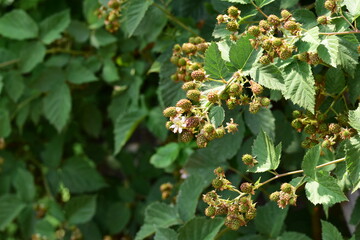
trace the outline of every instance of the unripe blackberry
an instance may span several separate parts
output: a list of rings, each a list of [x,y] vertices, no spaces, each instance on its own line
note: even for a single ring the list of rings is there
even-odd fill
[[[287,183],[283,183],[280,188],[282,192],[288,193],[289,194],[293,193],[294,189],[294,188],[291,184]]]
[[[166,128],[169,129],[171,128],[169,127],[173,125],[173,122],[171,121],[167,121],[165,125]]]
[[[297,29],[298,28],[298,24],[294,21],[287,21],[286,23],[285,21],[284,28],[287,30],[292,31]]]
[[[186,111],[189,111],[191,109],[192,105],[191,101],[190,101],[187,99],[182,99],[177,102],[176,107],[179,107]]]
[[[218,128],[214,131],[216,131],[216,137],[218,138],[222,138],[225,134],[225,130],[222,126],[221,128]]]
[[[336,7],[336,2],[332,0],[326,0],[324,4],[324,7],[330,11],[334,11],[334,10]]]
[[[210,123],[208,123],[203,126],[203,130],[207,133],[212,133],[215,129],[214,125]]]
[[[182,87],[182,89],[186,91],[195,89],[197,88],[197,84],[193,82],[185,82]]]
[[[327,148],[331,147],[332,144],[330,140],[327,139],[323,141],[321,145],[323,148]]]
[[[340,133],[340,137],[343,139],[349,139],[352,135],[350,131],[348,130],[350,129],[345,128],[343,129],[342,129]]]
[[[253,114],[255,114],[260,110],[261,106],[262,105],[258,102],[260,101],[254,100],[253,101],[249,103],[249,112]]]
[[[253,93],[253,94],[258,95],[260,95],[263,91],[263,87],[259,84],[252,80],[250,80],[250,86],[251,84],[250,88]]]
[[[264,50],[270,50],[272,46],[272,41],[268,39],[264,39],[266,40],[262,41],[261,46]]]
[[[192,79],[191,75],[187,74],[186,74],[184,78],[184,82],[188,82],[192,81]]]
[[[301,113],[299,110],[294,110],[292,113],[292,117],[295,118],[300,118],[302,114]]]
[[[288,203],[291,205],[296,206],[296,202],[297,198],[295,197],[293,197],[289,199]]]
[[[252,155],[248,154],[246,154],[242,156],[242,160],[245,165],[250,166],[254,166],[255,162],[256,164],[257,162]]]
[[[340,132],[341,130],[341,128],[339,124],[334,123],[330,123],[329,126],[329,131],[334,134],[336,134]]]
[[[269,197],[270,200],[273,201],[277,202],[280,198],[280,192],[278,191],[271,193]]]
[[[195,70],[197,71],[193,71],[191,74],[191,77],[196,80],[199,81],[201,81],[205,79],[205,75],[204,71],[200,70]]]
[[[327,116],[325,115],[327,114],[324,114],[318,113],[316,117],[317,121],[321,122],[325,121]]]
[[[281,46],[283,43],[282,39],[280,38],[274,38],[272,41],[273,45],[277,47]]]
[[[173,189],[173,185],[172,184],[168,182],[168,183],[161,184],[160,187],[160,191],[162,192],[167,191],[171,191]]]
[[[212,186],[216,189],[220,189],[223,185],[223,181],[221,179],[217,178],[216,178],[212,180]]]
[[[198,134],[196,140],[197,146],[200,148],[205,148],[207,145],[208,141],[204,134]]]
[[[226,103],[227,107],[231,110],[232,109],[234,109],[237,104],[236,98],[230,97],[231,98],[227,99]]]
[[[341,114],[337,116],[336,119],[338,120],[339,124],[343,126],[347,126],[348,124],[348,118],[345,114]]]
[[[317,53],[309,52],[309,63],[315,65],[319,64],[321,60],[320,59]]]
[[[185,124],[187,128],[194,128],[198,126],[200,121],[198,117],[190,117],[185,120]]]
[[[318,130],[320,133],[324,133],[328,131],[328,125],[325,123],[321,123],[318,128]]]
[[[255,218],[256,216],[256,209],[254,208],[253,208],[249,209],[249,211],[245,214],[245,218],[248,220],[251,220]]]
[[[230,96],[229,95],[227,92],[224,91],[220,93],[222,94],[219,95],[219,97],[221,100],[225,100],[229,99]]]
[[[177,52],[181,51],[181,46],[179,44],[175,44],[173,48],[174,53],[175,52]]]
[[[294,128],[298,130],[298,129],[302,129],[303,127],[302,123],[301,123],[300,119],[295,119],[291,122],[291,126]]]
[[[186,143],[190,142],[193,138],[194,137],[193,133],[192,133],[189,131],[182,131],[179,138],[180,138],[180,141]]]
[[[265,107],[269,106],[271,101],[270,100],[269,98],[265,97],[264,97],[260,99],[260,102],[261,106]]]
[[[264,65],[270,64],[271,62],[271,57],[268,55],[264,55],[260,57],[259,62]]]
[[[170,118],[168,117],[172,117],[176,115],[177,113],[176,108],[174,107],[169,107],[163,110],[163,114],[164,116]]]
[[[227,23],[226,28],[228,30],[232,32],[233,32],[237,31],[239,26],[237,22],[235,21],[231,21]]]
[[[241,221],[237,218],[230,218],[229,220],[227,217],[224,223],[224,225],[230,229],[235,231],[239,229],[242,225]]]
[[[233,6],[232,6],[230,7],[229,7],[227,11],[229,16],[233,18],[237,18],[239,16],[239,12],[238,8],[237,8]]]
[[[263,20],[260,20],[259,24],[260,30],[265,31],[269,30],[271,26],[270,25],[267,21]]]
[[[186,66],[187,62],[185,58],[180,58],[178,61],[178,66]]]
[[[316,132],[316,126],[312,125],[313,124],[309,124],[305,126],[304,131],[305,132],[310,135],[315,134]]]
[[[279,57],[283,60],[285,60],[291,57],[292,55],[292,50],[291,50],[287,48],[283,48],[285,49],[281,49],[279,53]]]
[[[285,9],[281,11],[281,14],[282,18],[287,19],[291,17],[293,15],[287,10]]]
[[[249,210],[249,206],[246,204],[240,204],[239,208],[239,212],[244,213],[248,212]]]
[[[309,57],[308,52],[303,52],[296,55],[296,56],[300,61],[307,62],[309,61]]]
[[[317,22],[320,24],[325,25],[329,23],[330,21],[327,16],[323,15],[325,16],[320,16],[317,18]]]
[[[198,102],[197,101],[201,100],[200,99],[201,94],[199,90],[189,90],[186,95],[188,99]]]
[[[170,62],[176,65],[177,65],[179,61],[179,57],[177,56],[173,56],[170,58]]]
[[[218,206],[216,210],[216,215],[226,215],[228,213],[228,209],[226,205],[225,204],[222,204],[218,205]]]
[[[273,15],[269,15],[267,19],[268,23],[271,25],[276,26],[280,24],[280,20],[277,16],[272,14]]]
[[[195,38],[195,44],[199,44],[205,42],[205,41],[202,37],[198,36],[196,37]]]
[[[256,37],[258,37],[260,34],[261,33],[259,27],[257,26],[252,26],[248,28],[248,33]]]
[[[114,9],[116,9],[120,7],[121,5],[120,1],[116,0],[110,0],[108,3],[108,7]]]
[[[207,98],[209,102],[214,103],[218,102],[219,101],[219,97],[217,93],[217,91],[211,91],[207,94]]]
[[[257,49],[258,47],[258,41],[255,40],[255,39],[251,39],[249,40],[252,47],[252,48]]]
[[[225,18],[224,15],[218,15],[216,19],[217,19],[218,24],[224,23],[225,22]]]
[[[204,202],[210,205],[211,204],[215,204],[216,200],[217,202],[218,197],[217,192],[216,194],[215,190],[209,192],[205,194],[204,194],[202,198]]]
[[[239,92],[240,94],[242,90],[242,86],[240,84],[236,83],[232,83],[229,87],[229,92],[235,95],[239,94]]]
[[[241,191],[245,193],[254,194],[253,186],[252,184],[248,182],[245,182],[241,184],[240,189]]]
[[[196,44],[197,51],[201,52],[205,52],[208,48],[208,44],[206,43],[201,43],[197,45]]]
[[[214,206],[210,206],[206,208],[205,211],[205,215],[209,217],[211,217],[215,216],[216,212],[216,208]]]
[[[225,172],[223,168],[221,167],[216,167],[218,168],[214,169],[214,174],[218,176],[219,177],[225,177]]]
[[[190,37],[188,41],[190,43],[195,44],[195,37]]]
[[[308,138],[307,138],[301,142],[301,147],[306,148],[304,149],[309,148],[310,148],[312,143],[310,139]]]

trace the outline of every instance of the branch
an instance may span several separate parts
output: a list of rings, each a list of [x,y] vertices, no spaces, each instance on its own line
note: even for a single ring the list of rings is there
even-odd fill
[[[252,0],[250,0],[251,4],[255,7],[257,11],[261,13],[261,14],[267,18],[268,18],[268,15],[265,14]]]
[[[339,35],[354,34],[360,34],[360,30],[356,30],[352,31],[339,32],[323,33],[319,33],[319,35],[329,35],[327,36],[334,35]]]

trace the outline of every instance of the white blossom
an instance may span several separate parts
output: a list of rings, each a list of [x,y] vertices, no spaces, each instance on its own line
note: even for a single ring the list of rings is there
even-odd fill
[[[170,127],[171,130],[175,133],[181,133],[183,129],[184,128],[186,127],[185,120],[187,119],[183,116],[181,117],[176,117],[172,119],[173,124]]]

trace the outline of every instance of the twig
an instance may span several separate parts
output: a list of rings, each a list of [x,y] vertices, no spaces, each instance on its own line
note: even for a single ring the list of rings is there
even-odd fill
[[[268,18],[268,15],[265,14],[252,0],[250,0],[251,4],[255,7],[257,11],[261,13],[261,14],[267,18]]]
[[[10,61],[0,63],[0,68],[6,67],[10,65],[14,64],[20,61],[19,59],[15,59],[11,60],[8,60]]]
[[[352,31],[339,32],[323,33],[319,33],[319,35],[326,35],[330,36],[333,35],[339,35],[354,34],[360,34],[360,30],[356,30]]]

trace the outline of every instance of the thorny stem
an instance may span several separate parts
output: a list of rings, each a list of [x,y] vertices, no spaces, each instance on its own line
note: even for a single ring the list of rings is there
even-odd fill
[[[196,36],[198,36],[199,35],[190,28],[180,21],[174,16],[166,9],[162,6],[154,2],[153,1],[153,5],[163,12],[169,19],[170,20],[177,24],[184,29],[189,32]]]
[[[264,16],[267,18],[268,18],[268,15],[265,14],[252,0],[250,1],[251,3],[256,9],[258,11]]]
[[[259,188],[264,185],[272,181],[282,177],[291,175],[296,174],[302,173],[305,171],[303,170],[295,170],[297,171],[286,172],[288,173],[279,174],[274,177],[267,180],[262,183],[261,183],[255,187],[255,189]],[[338,159],[322,164],[315,167],[317,169],[330,165],[345,161],[345,157]]]

